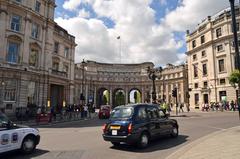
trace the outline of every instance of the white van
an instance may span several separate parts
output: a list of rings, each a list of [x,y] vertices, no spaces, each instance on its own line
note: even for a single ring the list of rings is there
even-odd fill
[[[0,112],[0,153],[6,152],[14,150],[20,150],[24,153],[27,154],[31,153],[36,149],[36,145],[38,145],[40,140],[40,137],[38,129],[35,128],[31,128],[27,126],[19,125],[12,123],[7,117],[7,116]]]

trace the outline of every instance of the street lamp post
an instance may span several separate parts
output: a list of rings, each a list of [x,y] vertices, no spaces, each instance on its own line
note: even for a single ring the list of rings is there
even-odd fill
[[[81,64],[82,64],[82,87],[81,92],[80,99],[82,102],[83,105],[84,103],[85,98],[84,96],[84,92],[83,89],[84,91],[84,87],[83,84],[84,86],[84,82],[85,76],[84,71],[86,63],[84,60],[84,58]]]
[[[156,103],[156,90],[155,81],[157,77],[156,73],[155,75],[156,72],[156,70],[152,69],[148,66],[147,70],[149,79],[152,80],[153,91],[152,92],[152,103]],[[160,67],[159,66],[159,70],[157,70],[157,71],[162,72],[162,68]]]

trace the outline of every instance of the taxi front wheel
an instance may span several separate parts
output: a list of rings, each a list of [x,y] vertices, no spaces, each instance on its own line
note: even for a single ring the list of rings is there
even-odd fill
[[[35,138],[32,136],[28,136],[26,137],[25,137],[22,143],[21,150],[24,154],[29,154],[33,152],[35,150],[36,146]]]

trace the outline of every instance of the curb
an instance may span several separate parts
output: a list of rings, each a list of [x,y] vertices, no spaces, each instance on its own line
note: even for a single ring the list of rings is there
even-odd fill
[[[49,126],[63,123],[67,123],[81,121],[93,120],[95,118],[90,118],[92,119],[86,119],[88,120],[82,119],[75,120],[65,121],[59,121],[47,123],[38,123],[40,124],[34,123],[23,123],[25,122],[21,123],[15,123],[17,124],[31,126]]]
[[[240,126],[234,126],[236,127],[232,127],[227,129],[223,129],[212,133],[191,142],[188,144],[178,149],[174,152],[165,158],[168,159],[177,159],[183,156],[188,152],[195,146],[196,146],[201,143],[205,141],[213,136],[215,136],[219,134],[224,133],[224,132],[233,130],[239,128]]]

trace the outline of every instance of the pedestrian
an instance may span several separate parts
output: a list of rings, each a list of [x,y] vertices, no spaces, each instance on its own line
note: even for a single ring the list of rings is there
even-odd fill
[[[85,104],[83,108],[84,110],[84,118],[86,119],[87,118],[88,110],[88,106]]]
[[[180,111],[184,112],[183,109],[184,105],[185,104],[181,103],[179,109],[179,114],[180,112]]]
[[[186,104],[187,112],[190,112],[190,104],[188,103]]]
[[[29,117],[29,108],[27,106],[25,113],[26,117],[26,121],[28,121]]]
[[[231,110],[235,111],[235,105],[233,99],[230,104],[230,108],[231,106],[230,110],[233,111]]]
[[[41,111],[41,107],[38,107],[37,112],[36,122],[39,123],[40,121]]]

